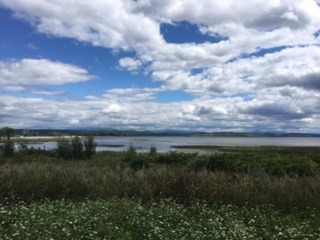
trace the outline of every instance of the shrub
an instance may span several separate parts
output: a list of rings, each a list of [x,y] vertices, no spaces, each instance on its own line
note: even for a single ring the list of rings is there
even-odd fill
[[[59,156],[60,157],[66,160],[72,158],[72,148],[69,142],[64,140],[60,140],[57,142],[57,146],[56,150]]]
[[[130,165],[129,165],[131,169],[136,171],[144,169],[148,169],[149,167],[149,165],[146,159],[140,158],[138,159],[134,159],[130,161]]]
[[[231,167],[232,169],[232,163],[231,156],[226,154],[216,154],[208,156],[207,169],[214,171],[224,170],[225,171],[230,169]]]
[[[57,146],[56,151],[57,152],[59,157],[65,159],[65,160],[74,158],[75,159],[83,159],[84,156],[89,159],[93,156],[96,151],[96,143],[94,142],[94,138],[91,136],[87,137],[83,143],[80,137],[77,136],[72,139],[71,143],[67,141],[62,139],[57,142]]]
[[[193,160],[188,163],[188,166],[192,169],[196,170],[196,171],[204,169],[204,170],[217,171],[221,171],[229,170],[231,164],[230,163],[227,156],[224,154],[211,154],[213,155],[201,156],[196,157],[198,158],[191,159]]]
[[[157,148],[155,144],[152,144],[149,149],[149,156],[153,157],[157,155]]]
[[[206,157],[198,157],[194,159],[190,161],[190,162],[186,165],[190,168],[195,171],[203,170],[207,170],[208,160],[208,158]]]
[[[160,154],[157,159],[158,162],[165,164],[174,164],[172,163],[181,164],[185,164],[189,162],[197,157],[198,153],[183,153],[174,151],[170,151],[172,152]]]
[[[21,143],[16,153],[17,158],[24,159],[24,160],[31,159],[38,159],[47,157],[52,158],[57,158],[58,155],[56,150],[48,149],[44,148],[46,147],[40,148],[41,147],[36,148],[32,146],[29,149],[28,146],[26,144],[22,143]],[[60,156],[59,156],[59,157],[63,158]]]
[[[132,143],[131,143],[128,148],[126,152],[125,153],[125,158],[124,160],[129,162],[133,160],[137,157],[137,153],[136,149],[133,145]]]
[[[76,136],[76,137],[72,139],[71,146],[72,144],[72,149],[73,157],[76,159],[82,159],[83,157],[83,144],[80,138],[81,137]]]
[[[5,157],[9,157],[13,156],[13,155],[15,151],[14,143],[12,141],[8,140],[2,145],[2,150],[4,158]]]
[[[87,137],[84,141],[85,154],[88,159],[92,159],[90,158],[95,154],[96,150],[96,142],[95,144],[93,136],[88,136],[90,137]]]

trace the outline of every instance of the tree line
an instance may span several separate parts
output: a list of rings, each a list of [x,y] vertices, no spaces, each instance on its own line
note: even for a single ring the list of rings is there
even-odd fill
[[[84,139],[83,142],[80,137],[77,136],[73,138],[71,142],[67,140],[62,139],[57,142],[57,146],[56,150],[60,158],[62,158],[66,160],[71,159],[85,159],[83,158],[89,159],[93,156],[96,150],[96,144],[94,140],[93,136],[89,136]]]
[[[71,141],[66,139],[60,139],[57,143],[57,147],[53,150],[58,156],[58,157],[62,158],[66,160],[73,159],[90,159],[95,154],[96,150],[96,144],[93,136],[89,136],[81,138],[78,136],[73,137]],[[25,144],[20,145],[19,149],[16,149],[14,143],[11,139],[15,132],[14,129],[8,127],[4,127],[0,129],[0,137],[5,137],[5,141],[0,145],[0,156],[7,157],[12,157],[15,152],[26,153],[33,153],[37,150],[33,148],[29,150]],[[40,151],[42,149],[37,149]]]

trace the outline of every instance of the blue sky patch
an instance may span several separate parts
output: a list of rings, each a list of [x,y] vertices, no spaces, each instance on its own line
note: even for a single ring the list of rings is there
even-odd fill
[[[243,55],[243,58],[260,57],[265,56],[267,54],[271,54],[277,52],[279,52],[289,47],[287,46],[278,46],[280,47],[268,48],[264,48],[260,49],[257,51],[253,53],[247,55]]]
[[[158,101],[164,103],[175,102],[190,101],[194,98],[191,95],[182,91],[169,91],[167,92],[162,92],[157,94],[156,99]]]
[[[164,37],[165,40],[169,43],[181,44],[186,43],[194,43],[199,44],[207,42],[214,43],[220,42],[221,41],[225,39],[221,37],[214,37],[207,35],[202,34],[199,29],[199,28],[196,24],[192,24],[186,21],[181,21],[183,22],[178,22],[173,24],[163,23],[161,25],[160,29],[161,33]]]

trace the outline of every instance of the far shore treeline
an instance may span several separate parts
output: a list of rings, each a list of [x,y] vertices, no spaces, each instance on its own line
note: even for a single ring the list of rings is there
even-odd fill
[[[316,133],[299,133],[273,132],[254,131],[246,132],[211,132],[189,131],[183,131],[167,129],[168,130],[150,131],[122,130],[115,129],[111,128],[103,129],[40,129],[14,129],[7,127],[2,127],[0,130],[0,137],[6,135],[3,130],[7,129],[12,129],[12,136],[56,136],[54,137],[63,136],[70,136],[68,135],[77,136],[130,136],[194,136],[222,137],[320,137],[320,134]]]

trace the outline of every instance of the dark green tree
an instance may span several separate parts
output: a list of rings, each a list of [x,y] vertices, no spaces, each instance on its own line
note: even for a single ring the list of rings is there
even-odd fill
[[[72,158],[72,149],[71,144],[67,141],[62,139],[57,142],[57,146],[56,150],[59,156],[60,157],[66,160]]]
[[[9,140],[5,140],[7,141],[3,144],[2,148],[3,148],[2,152],[3,150],[3,156],[6,157],[11,157],[14,153],[15,149],[14,144],[12,141]]]
[[[4,157],[9,157],[13,155],[15,150],[14,144],[10,139],[14,134],[14,130],[12,128],[6,127],[4,127],[0,129],[0,136],[4,136],[6,137],[6,141],[5,142],[1,147],[2,153]]]
[[[152,144],[149,149],[149,155],[153,157],[157,155],[157,148],[155,144]]]
[[[126,161],[130,161],[134,160],[137,156],[137,152],[136,149],[132,143],[131,142],[127,150],[125,155],[125,159]]]
[[[84,141],[84,147],[85,151],[84,149],[85,154],[88,159],[92,159],[90,158],[95,154],[96,150],[96,148],[97,144],[94,141],[94,137],[92,136],[88,136]]]
[[[25,137],[30,135],[30,133],[28,129],[25,129],[22,131],[22,135]]]
[[[4,127],[0,129],[0,135],[2,136],[6,136],[7,140],[10,141],[10,139],[14,134],[14,129],[8,127]]]
[[[73,158],[74,157],[76,159],[82,159],[83,157],[83,144],[80,137],[77,136],[73,138],[71,143],[72,147]]]

